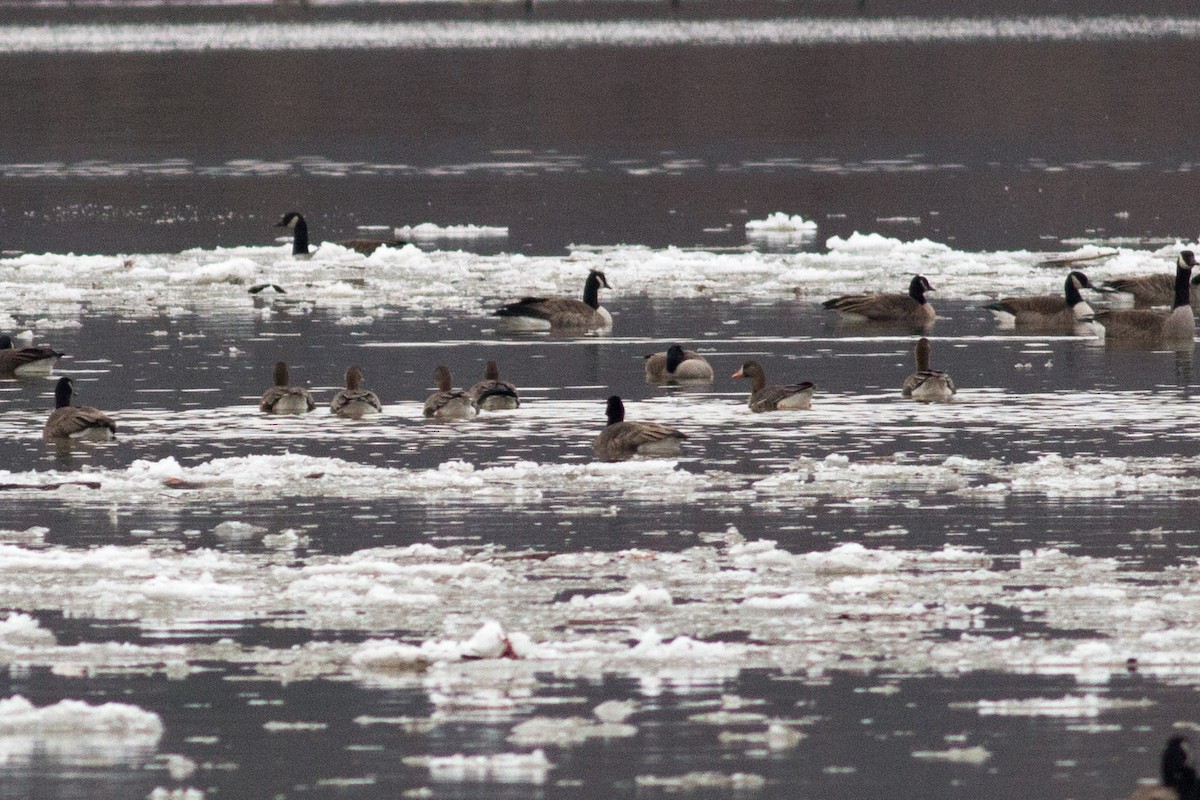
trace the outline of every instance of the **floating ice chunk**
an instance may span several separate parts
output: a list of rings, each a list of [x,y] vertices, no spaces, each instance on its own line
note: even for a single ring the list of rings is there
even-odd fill
[[[1147,699],[1135,701],[1113,698],[1107,698],[1092,694],[1078,696],[1068,695],[1061,698],[1036,698],[1020,700],[1013,699],[992,701],[982,700],[964,706],[976,708],[981,716],[1015,716],[1094,717],[1105,711],[1151,707],[1155,705],[1154,701]]]
[[[862,254],[867,253],[881,255],[894,253],[926,255],[943,254],[951,251],[948,246],[925,239],[907,242],[875,233],[864,234],[856,232],[846,239],[836,236],[830,237],[826,242],[827,249],[836,254]]]
[[[413,226],[403,226],[395,229],[395,235],[399,238],[410,238],[420,240],[451,239],[496,238],[507,237],[509,231],[507,227],[466,224],[448,225],[442,226],[427,221]]]
[[[671,606],[673,602],[671,595],[665,589],[659,588],[650,589],[644,584],[638,583],[626,593],[618,594],[605,594],[586,596],[574,595],[569,602],[574,606],[609,609],[616,608],[634,608],[643,607],[650,608]]]
[[[602,722],[613,723],[623,722],[638,711],[638,704],[631,700],[622,701],[610,700],[597,705],[593,710],[593,715]]]
[[[807,220],[799,215],[789,215],[784,212],[772,212],[765,219],[747,221],[745,225],[747,233],[766,234],[774,233],[791,234],[804,234],[815,235],[818,226],[815,221]]]
[[[718,736],[718,741],[725,745],[746,745],[762,747],[775,751],[791,749],[795,747],[806,737],[804,733],[797,731],[789,726],[778,722],[771,722],[765,731],[744,733],[729,731],[722,731]]]
[[[793,593],[777,597],[748,597],[741,603],[742,607],[769,610],[792,610],[812,607],[814,602],[810,594],[804,593]]]
[[[904,564],[904,559],[896,553],[888,551],[869,549],[858,543],[845,543],[823,553],[817,552],[802,555],[801,559],[815,569],[821,572],[831,573],[888,572],[897,570]]]
[[[551,718],[547,717],[534,717],[515,726],[507,739],[509,743],[519,746],[557,746],[562,747],[578,745],[592,738],[606,739],[630,737],[637,733],[637,727],[627,724],[598,722],[582,717]]]
[[[107,703],[95,706],[76,700],[64,700],[52,705],[38,708],[19,694],[0,701],[0,763],[26,759],[35,751],[43,751],[52,757],[65,763],[114,764],[139,759],[156,747],[163,734],[163,725],[158,715],[135,706],[121,703]]]
[[[663,637],[654,629],[650,629],[640,634],[638,643],[630,650],[630,655],[638,659],[657,660],[714,660],[721,661],[735,659],[749,649],[746,645],[718,642],[712,643],[699,641],[686,636],[679,636],[669,641],[664,641]]]
[[[41,628],[37,620],[30,616],[22,613],[13,613],[0,623],[0,647],[19,647],[26,648],[54,646],[57,642],[53,632]]]
[[[263,724],[263,729],[271,733],[298,731],[301,732],[307,732],[324,730],[328,728],[328,724],[324,722],[300,721],[269,721]]]
[[[508,753],[469,756],[461,754],[446,756],[410,756],[403,759],[404,765],[429,768],[431,780],[441,782],[477,782],[490,781],[502,783],[526,783],[538,785],[545,783],[549,772],[555,767],[546,757],[543,750],[539,749],[528,754]]]
[[[205,800],[205,796],[203,791],[192,787],[174,788],[156,787],[148,796],[148,800]]]
[[[666,792],[689,792],[713,790],[738,791],[757,791],[765,787],[766,781],[762,776],[748,773],[738,773],[728,774],[716,772],[703,772],[697,771],[678,776],[667,777],[648,775],[637,775],[634,781],[638,787],[661,789]]]
[[[992,753],[982,746],[976,746],[967,748],[950,748],[939,751],[916,751],[912,753],[913,757],[918,759],[980,765],[987,761],[991,757]]]

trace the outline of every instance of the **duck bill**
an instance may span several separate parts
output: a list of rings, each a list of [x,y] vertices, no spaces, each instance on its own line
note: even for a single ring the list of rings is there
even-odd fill
[[[735,373],[732,374],[731,378],[742,378],[744,377],[742,369],[738,369]]]

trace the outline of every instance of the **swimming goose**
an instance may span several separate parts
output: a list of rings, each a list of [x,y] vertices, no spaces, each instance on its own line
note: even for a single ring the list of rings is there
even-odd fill
[[[293,230],[293,256],[310,256],[307,224],[304,218],[300,213],[293,211],[288,211],[275,226],[287,228]],[[395,239],[387,240],[357,238],[338,241],[339,245],[356,251],[364,255],[369,255],[380,247],[401,247],[410,243],[404,240]]]
[[[921,337],[914,349],[914,356],[917,370],[905,380],[902,389],[902,396],[920,402],[948,402],[957,391],[953,382],[947,372],[930,370],[931,347],[928,338]]]
[[[752,412],[762,412],[778,410],[802,410],[810,408],[812,397],[817,387],[810,382],[784,386],[778,385],[767,385],[765,372],[758,361],[746,361],[741,368],[730,377],[737,378],[749,378],[753,382],[748,404]]]
[[[50,374],[57,360],[65,354],[44,346],[16,348],[10,337],[6,335],[0,335],[0,378],[46,376]]]
[[[1122,276],[1104,281],[1099,291],[1116,294],[1129,294],[1133,299],[1135,308],[1145,308],[1172,304],[1174,297],[1174,286],[1175,276],[1170,273],[1155,273],[1146,275]],[[1192,302],[1194,309],[1200,301],[1200,291],[1196,291],[1200,284],[1200,274],[1191,278],[1192,290]]]
[[[603,271],[591,270],[585,282],[582,300],[560,296],[544,297],[527,297],[504,306],[493,313],[502,318],[501,327],[510,331],[567,330],[589,331],[612,328],[612,315],[599,304],[599,288],[610,288]]]
[[[260,410],[268,413],[281,414],[303,414],[315,409],[316,405],[309,391],[302,387],[289,385],[289,370],[285,362],[276,362],[273,373],[273,386],[263,393],[260,403]]]
[[[704,357],[692,350],[686,350],[678,344],[672,344],[667,351],[645,356],[645,376],[648,383],[662,384],[684,382],[712,382],[714,378],[713,369]]]
[[[330,405],[331,413],[344,417],[354,419],[360,419],[365,415],[381,412],[382,408],[379,398],[374,392],[361,388],[363,376],[360,366],[352,365],[345,373],[345,388],[337,392],[332,399]]]
[[[485,368],[484,379],[473,386],[468,393],[470,397],[481,410],[510,410],[519,407],[520,399],[515,386],[511,383],[500,379],[498,367],[495,361],[487,361]]]
[[[1080,289],[1092,287],[1086,275],[1080,271],[1071,271],[1065,280],[1063,294],[1004,298],[983,306],[993,314],[1002,327],[1017,327],[1049,332],[1071,333],[1091,321],[1094,311],[1082,297]]]
[[[471,397],[461,389],[453,389],[451,372],[443,365],[439,365],[434,372],[438,390],[427,398],[424,407],[424,417],[445,420],[464,419],[476,416],[478,408]]]
[[[907,324],[922,326],[930,325],[937,316],[925,297],[925,293],[934,289],[922,275],[914,275],[910,282],[908,294],[880,293],[845,295],[822,302],[823,308],[837,310],[846,320]]]
[[[1101,328],[1096,331],[1105,339],[1153,344],[1173,343],[1178,344],[1194,344],[1195,332],[1195,314],[1191,305],[1191,273],[1197,263],[1194,253],[1187,249],[1179,254],[1176,264],[1174,305],[1170,313],[1141,309],[1126,309],[1101,312],[1095,315],[1095,320]]]
[[[1196,770],[1191,766],[1186,737],[1174,736],[1168,740],[1161,757],[1161,785],[1157,786],[1140,788],[1131,795],[1129,800],[1198,800],[1200,796],[1200,785],[1197,781]]]
[[[658,423],[624,421],[624,406],[620,397],[613,394],[608,400],[606,409],[607,425],[593,442],[594,457],[604,461],[619,461],[628,459],[636,455],[671,458],[679,455],[682,441],[687,436],[676,429]]]
[[[93,407],[72,405],[73,383],[69,377],[61,377],[58,382],[55,391],[55,409],[48,418],[43,430],[43,438],[50,440],[77,439],[89,439],[108,440],[114,438],[117,428],[116,423],[108,416]]]

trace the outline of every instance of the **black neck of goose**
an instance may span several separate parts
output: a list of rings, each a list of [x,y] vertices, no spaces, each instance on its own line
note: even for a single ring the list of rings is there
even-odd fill
[[[13,349],[14,345],[11,339],[8,335],[0,335],[0,349]]]
[[[674,373],[680,364],[687,359],[683,350],[673,348],[668,350],[667,355],[667,372]]]
[[[1068,276],[1065,282],[1064,289],[1065,300],[1068,307],[1073,307],[1079,303],[1083,302],[1082,296],[1072,277]]]
[[[308,254],[309,250],[309,244],[307,226],[306,221],[302,218],[297,220],[294,230],[292,255]]]
[[[910,285],[909,292],[909,296],[914,299],[917,303],[922,305],[926,303],[924,283],[918,277],[914,277]]]
[[[600,287],[600,279],[594,274],[590,274],[585,284],[583,295],[583,302],[594,309],[599,308],[598,292]]]
[[[610,400],[607,405],[606,411],[607,423],[610,426],[624,421],[624,410],[623,403],[619,400]]]
[[[1175,283],[1175,298],[1173,308],[1179,308],[1185,306],[1190,306],[1191,279],[1192,267],[1181,265],[1177,267]]]
[[[925,372],[930,370],[930,362],[931,348],[929,344],[926,340],[921,340],[915,348],[915,355],[916,371],[921,372]]]
[[[70,406],[73,392],[71,384],[65,377],[58,382],[55,391],[55,408],[62,408]]]

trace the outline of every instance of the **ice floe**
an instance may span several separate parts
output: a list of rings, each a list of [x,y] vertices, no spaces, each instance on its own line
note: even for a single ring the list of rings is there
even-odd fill
[[[28,759],[36,750],[64,763],[115,764],[140,760],[152,754],[163,734],[163,725],[158,715],[129,704],[113,703],[93,705],[77,700],[65,700],[40,708],[19,694],[0,700],[0,764]]]

